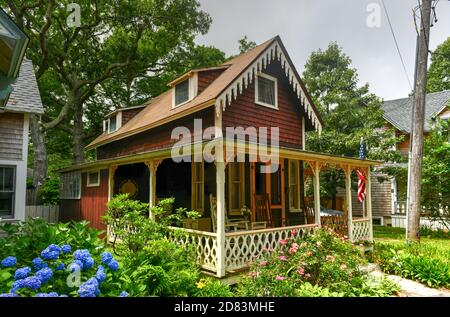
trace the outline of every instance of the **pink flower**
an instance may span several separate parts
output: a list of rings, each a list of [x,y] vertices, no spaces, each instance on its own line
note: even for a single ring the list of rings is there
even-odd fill
[[[335,261],[335,257],[331,255],[327,255],[326,258],[327,262],[328,261],[334,262]]]
[[[285,277],[280,275],[277,275],[276,278],[277,281],[281,281],[285,280]]]
[[[321,243],[323,242],[319,241],[316,243],[317,247],[319,247],[323,244]]]
[[[280,241],[279,239],[279,243],[282,245],[285,245],[289,242],[285,239],[281,239]]]
[[[290,247],[292,248],[289,248],[288,252],[289,254],[293,254],[297,252],[298,249],[296,248]]]
[[[295,237],[296,236],[298,235],[298,231],[296,229],[292,229],[294,230],[291,230],[291,235]]]
[[[258,273],[253,271],[250,271],[248,274],[248,276],[253,278],[258,276]]]
[[[262,261],[258,264],[262,267],[263,267],[267,266],[268,262],[266,261]]]
[[[286,261],[286,256],[280,256],[278,257],[280,261]]]
[[[343,238],[345,240],[349,239],[348,238],[348,236],[344,235]]]
[[[309,278],[310,277],[312,276],[308,273],[304,275],[306,276],[305,277]]]
[[[346,264],[341,264],[340,268],[341,270],[345,270],[347,268]]]
[[[303,276],[305,273],[304,268],[300,267],[297,269],[297,272],[298,274]]]

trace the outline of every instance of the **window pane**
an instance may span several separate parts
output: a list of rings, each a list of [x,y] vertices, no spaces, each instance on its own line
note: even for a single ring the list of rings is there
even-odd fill
[[[88,179],[88,184],[92,185],[100,183],[99,182],[99,173],[97,172],[93,172],[95,173],[89,173],[88,175],[89,181]]]
[[[175,105],[178,105],[188,100],[189,98],[189,79],[186,80],[176,85],[175,90]]]
[[[2,192],[4,193],[0,193],[0,216],[12,216],[13,214],[13,210],[14,194],[12,193],[6,193]]]
[[[4,168],[4,191],[13,191],[14,189],[14,169],[12,168]]]
[[[264,77],[258,76],[258,101],[266,103],[275,106],[275,82],[269,79]]]
[[[240,183],[235,183],[231,185],[231,209],[236,210],[241,208],[243,206],[240,206]]]
[[[116,130],[117,124],[117,116],[114,116],[109,119],[109,132],[114,132]]]

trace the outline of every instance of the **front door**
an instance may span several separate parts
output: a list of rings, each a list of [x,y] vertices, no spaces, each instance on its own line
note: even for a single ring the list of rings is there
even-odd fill
[[[285,199],[284,186],[284,163],[282,160],[278,169],[275,173],[263,173],[261,168],[266,163],[251,163],[251,184],[252,206],[252,218],[255,222],[255,195],[259,195],[268,194],[270,210],[275,225],[280,226],[285,226],[285,208],[284,203]]]

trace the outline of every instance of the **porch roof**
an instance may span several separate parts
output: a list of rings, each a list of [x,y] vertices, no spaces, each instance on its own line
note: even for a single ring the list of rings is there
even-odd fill
[[[382,165],[383,161],[370,160],[336,155],[290,148],[280,147],[279,150],[279,154],[280,158],[308,161],[316,161],[333,165],[348,165],[354,167],[366,167]],[[121,165],[135,163],[155,159],[163,159],[170,158],[174,147],[169,147],[163,149],[153,150],[115,158],[99,160],[70,166],[58,170],[59,173],[64,173],[72,171],[84,171],[102,168],[106,168],[112,165]],[[191,146],[194,147],[196,143],[192,143]],[[271,148],[267,148],[269,154]],[[247,142],[246,147],[250,146]],[[248,152],[248,148],[244,151]],[[243,147],[238,145],[238,147]]]

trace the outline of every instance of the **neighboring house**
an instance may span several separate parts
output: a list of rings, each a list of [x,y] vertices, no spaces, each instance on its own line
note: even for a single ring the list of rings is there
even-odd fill
[[[327,168],[343,168],[347,176],[346,197],[351,197],[350,175],[353,169],[362,168],[370,177],[370,168],[380,162],[304,151],[307,131],[321,131],[323,123],[280,38],[276,37],[251,50],[216,67],[191,70],[170,83],[167,91],[145,103],[143,107],[119,109],[106,117],[104,124],[104,132],[86,148],[96,151],[96,161],[61,169],[61,221],[88,219],[95,228],[106,229],[101,220],[108,201],[116,194],[127,193],[134,199],[155,205],[160,198],[175,197],[175,208],[184,207],[199,211],[203,217],[188,226],[197,230],[187,232],[197,245],[198,258],[202,267],[222,277],[228,272],[243,268],[266,248],[274,248],[280,239],[287,238],[293,229],[306,234],[321,225],[320,208],[320,170]],[[367,185],[367,218],[352,219],[351,203],[346,205],[347,214],[342,218],[352,240],[372,239],[371,212],[371,181]],[[238,127],[259,132],[258,139],[250,137],[235,143],[235,136],[225,132]],[[255,146],[260,151],[268,148],[270,154],[279,154],[279,164],[273,159],[268,163],[266,158],[258,156],[258,160],[251,160]],[[196,157],[179,150],[200,148],[206,151],[213,143],[215,156]],[[263,142],[265,135],[276,136],[276,128],[279,132],[279,148],[273,141]],[[177,137],[188,132],[194,135],[183,143]],[[240,150],[246,161],[235,161],[235,150]],[[251,211],[250,217],[244,218],[241,212],[247,206]],[[270,174],[262,171],[271,163],[276,167]],[[307,184],[313,185],[314,197],[308,196]],[[180,162],[182,157],[195,160]]]
[[[392,214],[405,214],[406,210],[406,200],[407,186],[406,181],[400,180],[390,177],[382,182],[376,181],[380,177],[386,179],[386,175],[377,173],[373,173],[372,178],[374,203],[373,204],[373,217],[378,220],[380,224],[391,225]],[[407,159],[410,145],[411,120],[412,106],[413,102],[412,97],[405,98],[385,101],[382,105],[384,112],[383,116],[387,123],[387,127],[394,129],[397,136],[403,136],[403,140],[395,146],[400,153]],[[424,131],[425,137],[432,127],[433,123],[438,117],[443,120],[449,120],[450,116],[450,90],[432,93],[427,94],[426,99],[425,122]],[[356,204],[352,210],[356,213],[361,212],[361,207]],[[407,163],[395,164],[407,168]]]
[[[19,221],[25,219],[25,203],[27,168],[29,121],[29,114],[43,114],[43,109],[38,88],[31,61],[23,58],[28,39],[4,12],[0,10],[0,134],[0,218],[4,221]]]

